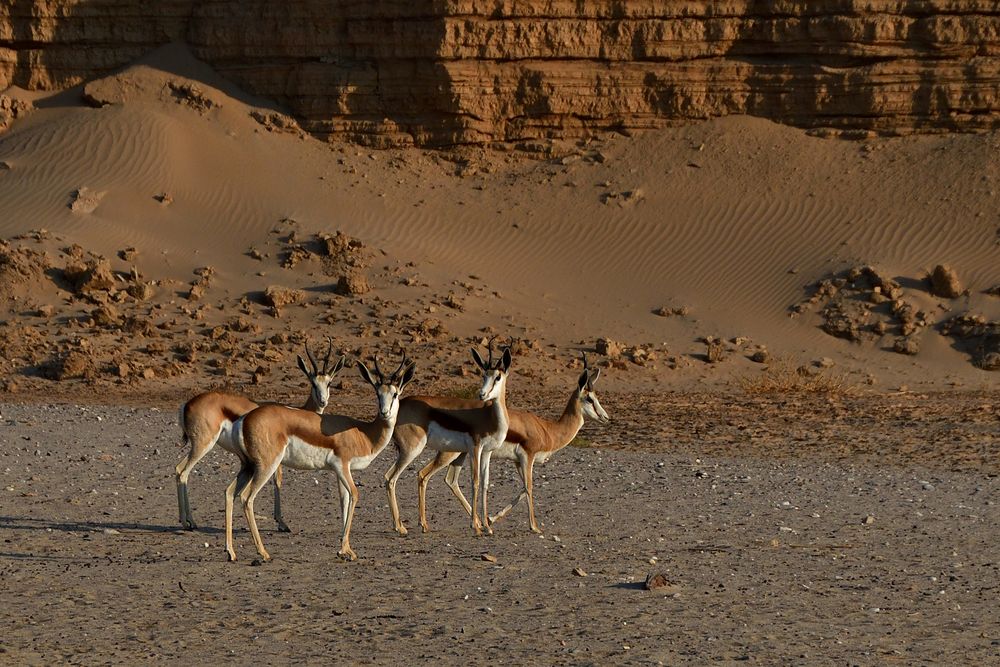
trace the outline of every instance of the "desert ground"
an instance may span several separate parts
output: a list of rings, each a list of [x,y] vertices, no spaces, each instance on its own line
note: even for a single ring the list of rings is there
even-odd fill
[[[1000,133],[832,137],[742,116],[646,132],[508,146],[378,150],[312,138],[278,109],[241,91],[175,44],[107,76],[55,94],[4,90],[24,110],[0,136],[0,528],[3,595],[0,661],[6,664],[281,661],[392,664],[407,661],[541,663],[984,664],[1000,661],[997,400],[1000,363]],[[408,536],[393,533],[381,477],[394,457],[391,445],[359,478],[361,497],[351,539],[359,561],[338,560],[340,522],[335,483],[330,473],[287,472],[284,513],[293,533],[275,532],[266,488],[256,514],[274,561],[259,565],[242,516],[236,518],[237,563],[225,561],[222,492],[237,470],[232,457],[218,450],[201,462],[190,482],[197,531],[179,529],[173,470],[184,451],[176,414],[183,400],[211,387],[298,405],[308,390],[294,360],[306,347],[358,359],[411,357],[419,364],[411,392],[469,397],[480,381],[467,351],[495,336],[515,351],[508,398],[510,405],[557,417],[588,354],[610,425],[588,423],[571,446],[535,471],[536,503],[544,534],[531,534],[523,504],[480,539],[439,475],[430,488],[431,534],[416,524],[416,462],[399,483]],[[371,392],[352,368],[337,378],[329,410],[369,418],[375,410]],[[512,467],[496,463],[490,503],[505,503],[518,492]]]

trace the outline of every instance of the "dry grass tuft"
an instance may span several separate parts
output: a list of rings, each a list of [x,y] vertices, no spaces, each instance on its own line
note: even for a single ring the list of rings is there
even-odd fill
[[[846,394],[853,392],[858,388],[843,375],[811,368],[807,366],[797,366],[788,360],[782,359],[774,362],[758,374],[741,376],[738,380],[739,386],[749,394],[794,393]]]
[[[456,387],[443,392],[447,397],[462,399],[477,399],[479,390],[478,386],[470,386],[466,387]]]

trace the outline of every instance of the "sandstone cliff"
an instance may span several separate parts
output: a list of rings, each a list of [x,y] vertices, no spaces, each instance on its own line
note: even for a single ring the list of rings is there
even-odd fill
[[[993,0],[815,0],[811,1],[561,0],[158,0],[8,0],[0,6],[0,90],[12,83],[35,90],[67,87],[124,65],[166,42],[185,41],[199,58],[252,93],[274,100],[296,115],[305,129],[319,136],[340,136],[377,145],[403,144],[436,145],[580,136],[596,130],[646,128],[728,114],[750,114],[800,126],[895,133],[980,130],[1000,127],[1000,4]]]

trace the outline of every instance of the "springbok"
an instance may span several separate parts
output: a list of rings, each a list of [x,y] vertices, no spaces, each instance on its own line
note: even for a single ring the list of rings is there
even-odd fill
[[[195,465],[217,444],[225,450],[238,455],[239,450],[233,425],[241,417],[260,405],[240,395],[211,391],[195,396],[181,407],[179,420],[185,441],[190,445],[189,453],[175,466],[180,522],[185,529],[193,531],[196,527],[191,511],[188,493],[188,479]],[[307,343],[305,347],[312,369],[308,369],[301,356],[297,354],[297,365],[310,382],[310,394],[302,409],[322,414],[328,404],[330,396],[330,384],[346,363],[346,356],[342,357],[333,368],[329,367],[333,346],[332,339],[328,338],[329,346],[321,368],[317,363]],[[280,532],[290,532],[281,515],[280,489],[282,484],[282,472],[280,466],[275,476],[274,491],[274,517]]]
[[[484,374],[478,401],[472,402],[461,399],[445,397],[413,396],[402,400],[393,438],[397,446],[397,461],[384,475],[395,530],[402,535],[408,533],[400,518],[395,489],[398,478],[426,446],[441,451],[465,453],[469,461],[473,482],[472,529],[481,536],[484,524],[488,533],[492,534],[487,507],[490,457],[504,442],[508,428],[508,413],[506,405],[506,383],[512,360],[510,346],[505,348],[499,360],[493,361],[492,339],[489,345],[489,361],[484,361],[476,348],[471,350],[473,358]],[[478,515],[480,498],[482,504],[483,520]]]
[[[367,422],[340,415],[319,415],[309,411],[271,404],[259,407],[239,419],[235,428],[239,438],[241,466],[238,476],[226,489],[226,549],[232,562],[237,559],[232,541],[233,498],[238,493],[257,550],[264,562],[270,559],[259,534],[253,511],[253,500],[280,464],[304,470],[333,469],[338,476],[343,525],[342,544],[338,554],[352,560],[358,558],[349,543],[351,525],[358,498],[358,490],[352,477],[352,470],[364,470],[390,442],[400,405],[400,394],[413,377],[415,366],[404,354],[399,366],[387,379],[380,369],[376,357],[375,370],[377,380],[361,360],[356,361],[362,377],[376,390],[379,412],[372,421]]]
[[[505,442],[493,455],[495,459],[513,461],[523,484],[523,489],[512,502],[490,519],[493,524],[505,516],[523,499],[527,499],[530,528],[533,533],[542,533],[536,521],[533,500],[533,468],[535,464],[543,464],[554,454],[569,444],[577,436],[586,416],[603,424],[610,420],[594,391],[594,384],[600,376],[600,369],[589,370],[585,353],[583,357],[584,368],[560,418],[554,422],[531,413],[513,409],[509,409],[509,425]],[[430,531],[426,515],[426,490],[431,477],[440,469],[448,465],[445,481],[470,515],[472,510],[458,483],[464,454],[441,450],[434,460],[418,472],[418,508],[421,526],[424,532]],[[478,402],[469,400],[470,405]]]

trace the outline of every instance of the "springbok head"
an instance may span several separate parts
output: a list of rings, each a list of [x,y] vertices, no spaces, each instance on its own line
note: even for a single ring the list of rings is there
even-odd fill
[[[610,421],[608,414],[602,407],[594,390],[594,386],[600,375],[600,368],[590,370],[585,352],[583,358],[584,368],[578,380],[578,396],[581,403],[584,415],[604,424]]]
[[[379,414],[381,418],[388,420],[394,420],[398,412],[400,396],[404,388],[413,378],[416,363],[408,359],[404,350],[399,365],[387,378],[381,370],[377,354],[374,360],[375,364],[373,372],[360,360],[356,361],[362,377],[376,390],[379,407]]]
[[[476,363],[484,373],[482,386],[478,396],[479,400],[486,401],[494,400],[502,394],[512,361],[511,349],[509,345],[505,346],[502,353],[495,362],[493,344],[494,338],[490,339],[488,345],[489,359],[485,362],[476,348],[470,350]]]
[[[300,370],[305,374],[311,385],[311,393],[313,400],[317,407],[317,412],[321,413],[325,410],[330,398],[330,385],[335,376],[346,366],[347,356],[342,356],[332,368],[330,368],[330,360],[332,352],[332,338],[327,337],[329,345],[322,366],[318,364],[309,347],[308,340],[305,345],[305,350],[311,365],[311,372],[301,355],[297,355],[297,364]]]

